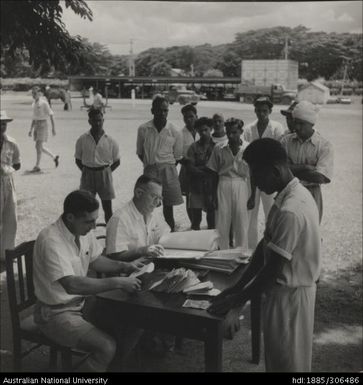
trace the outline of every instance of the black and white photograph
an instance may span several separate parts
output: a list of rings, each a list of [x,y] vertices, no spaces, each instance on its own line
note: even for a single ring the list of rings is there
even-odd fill
[[[363,68],[362,1],[182,1],[2,0],[1,9],[0,96],[1,100],[0,245],[0,370],[2,383],[107,383],[108,379],[139,373],[188,374],[217,373],[249,375],[247,383],[257,375],[276,373],[292,375],[287,383],[323,384],[360,383],[363,370],[362,182]]]

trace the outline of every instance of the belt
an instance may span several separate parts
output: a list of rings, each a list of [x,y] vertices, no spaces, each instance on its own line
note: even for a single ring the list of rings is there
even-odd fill
[[[90,167],[83,165],[84,168],[94,171],[98,171],[103,170],[109,167],[109,165],[102,166],[98,167]]]

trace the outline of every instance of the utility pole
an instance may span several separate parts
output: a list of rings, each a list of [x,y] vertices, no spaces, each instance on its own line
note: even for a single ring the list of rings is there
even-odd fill
[[[129,61],[129,76],[131,77],[135,77],[135,63],[133,51],[133,39],[130,39],[130,44]]]
[[[285,40],[284,55],[284,59],[287,60],[288,60],[288,38],[289,37],[285,36]]]

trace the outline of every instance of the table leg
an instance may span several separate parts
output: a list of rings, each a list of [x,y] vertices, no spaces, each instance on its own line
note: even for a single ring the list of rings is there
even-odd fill
[[[219,322],[209,327],[208,326],[206,334],[206,338],[204,342],[205,354],[205,372],[222,372],[222,366],[223,332],[222,328],[223,322]]]
[[[251,323],[252,345],[252,363],[259,364],[260,358],[261,333],[261,295],[257,295],[251,299]]]

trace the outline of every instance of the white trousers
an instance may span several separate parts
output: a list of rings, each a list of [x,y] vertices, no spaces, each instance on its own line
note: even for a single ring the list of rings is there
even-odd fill
[[[258,230],[258,218],[260,203],[261,200],[262,202],[265,218],[265,222],[267,221],[267,217],[274,202],[274,194],[268,195],[261,191],[256,187],[255,204],[254,209],[250,211],[250,220],[249,225],[248,238],[249,248],[254,250],[257,246],[259,241]]]
[[[7,176],[1,176],[0,179],[0,258],[3,262],[5,259],[5,249],[13,249],[15,246],[15,240],[17,227],[16,206],[16,198],[14,186],[13,179],[11,175]]]
[[[316,285],[308,287],[289,287],[277,284],[267,290],[263,309],[264,331],[265,363],[267,372],[307,372],[311,371],[314,317],[314,312],[316,293]]]
[[[231,224],[233,231],[234,247],[242,247],[242,249],[247,250],[248,248],[248,236],[249,214],[247,207],[247,202],[250,190],[247,181],[241,178],[231,178],[223,177],[219,179],[217,191],[218,207],[216,214],[216,227],[219,233],[219,245],[220,249],[229,249],[229,235]]]

